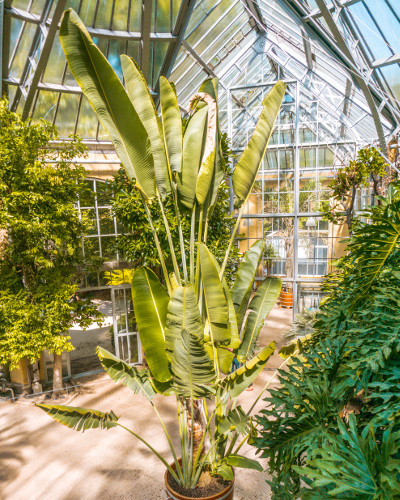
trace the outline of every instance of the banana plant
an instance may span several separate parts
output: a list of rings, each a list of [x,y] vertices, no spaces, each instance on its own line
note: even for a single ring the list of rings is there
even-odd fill
[[[218,116],[218,80],[207,79],[190,101],[190,116],[184,128],[174,86],[164,78],[160,78],[160,117],[136,61],[121,55],[125,87],[121,83],[108,61],[91,39],[84,25],[71,8],[64,13],[60,28],[60,40],[71,71],[102,125],[108,132],[127,174],[139,190],[159,255],[163,276],[161,281],[151,269],[139,268],[134,271],[131,284],[134,310],[148,368],[138,370],[98,346],[97,352],[103,367],[111,378],[144,395],[152,406],[168,440],[174,462],[174,468],[146,441],[131,430],[124,427],[112,411],[105,413],[90,409],[41,404],[37,405],[58,421],[76,430],[121,426],[146,445],[164,464],[177,482],[187,488],[195,488],[203,469],[232,480],[232,466],[262,470],[260,464],[239,454],[241,447],[253,434],[252,416],[237,405],[237,399],[262,371],[275,348],[274,343],[258,349],[257,340],[265,319],[279,296],[282,281],[267,277],[253,294],[253,288],[264,247],[264,241],[257,241],[245,255],[239,267],[234,285],[229,288],[224,277],[225,267],[240,223],[240,219],[263,159],[286,89],[284,83],[278,82],[263,100],[263,108],[252,137],[233,171],[233,186],[239,214],[221,267],[207,247],[208,223],[218,195],[218,188],[225,179]],[[180,450],[175,450],[162,418],[154,402],[157,395],[176,397]],[[166,228],[172,259],[171,269],[167,267],[149,209],[151,202],[159,204]],[[166,199],[172,199],[180,241],[179,249],[174,247],[165,212]],[[181,224],[182,213],[192,221],[190,242],[184,241]],[[242,365],[231,373],[232,359],[236,355]]]

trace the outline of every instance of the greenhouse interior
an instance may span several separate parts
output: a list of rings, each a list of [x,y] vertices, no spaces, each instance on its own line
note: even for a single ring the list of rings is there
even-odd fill
[[[5,500],[208,499],[400,499],[400,2],[396,0],[0,0],[1,81],[0,120],[0,477],[0,497]]]

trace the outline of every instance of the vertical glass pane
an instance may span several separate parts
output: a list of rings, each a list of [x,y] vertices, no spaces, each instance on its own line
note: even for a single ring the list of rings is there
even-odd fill
[[[95,21],[95,27],[98,28],[109,29],[111,24],[112,4],[113,4],[112,0],[97,0],[99,4]]]
[[[96,2],[92,0],[82,0],[82,2],[81,7],[79,12],[80,16],[81,19],[86,26],[92,26],[94,19],[94,17]]]
[[[77,130],[77,134],[85,139],[95,139],[96,137],[98,122],[97,118],[89,103],[89,102],[85,96],[82,96],[82,98],[78,120]]]
[[[33,115],[33,118],[36,120],[43,118],[49,121],[53,121],[57,104],[59,95],[59,93],[46,91],[39,91],[38,97],[36,103]]]
[[[54,83],[58,84],[61,83],[62,78],[66,61],[58,36],[56,36],[52,47],[47,65],[42,80],[47,83]]]
[[[112,28],[113,30],[128,31],[128,0],[116,0],[115,5],[113,17]]]
[[[129,26],[129,30],[133,32],[140,32],[141,30],[141,11],[142,1],[140,0],[131,0],[130,22]]]
[[[63,93],[61,97],[57,112],[56,123],[60,137],[64,138],[74,133],[76,123],[78,107],[80,96],[75,94],[71,94]]]
[[[157,0],[156,28],[156,32],[160,32],[164,33],[172,31],[171,30],[170,16],[171,12],[170,5],[170,0]]]
[[[23,68],[24,68],[29,54],[36,29],[35,25],[31,23],[25,23],[25,27],[20,40],[15,57],[10,70],[10,76],[18,78],[22,75]]]

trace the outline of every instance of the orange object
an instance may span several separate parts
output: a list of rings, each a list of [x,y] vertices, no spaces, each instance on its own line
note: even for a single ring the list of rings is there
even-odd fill
[[[293,293],[291,292],[281,291],[280,296],[280,307],[291,308],[293,307]]]

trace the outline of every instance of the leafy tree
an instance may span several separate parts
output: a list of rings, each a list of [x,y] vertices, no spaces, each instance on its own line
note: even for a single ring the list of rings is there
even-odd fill
[[[7,100],[3,99],[0,103],[0,225],[1,232],[0,253],[0,363],[9,364],[11,369],[15,368],[20,360],[26,358],[34,363],[45,348],[54,354],[54,389],[62,389],[61,370],[61,352],[74,350],[67,332],[74,322],[84,327],[91,323],[93,317],[100,317],[93,305],[84,300],[70,300],[77,290],[76,277],[76,266],[81,260],[80,239],[85,226],[79,219],[75,204],[78,195],[85,189],[85,171],[82,166],[70,163],[72,159],[82,156],[85,152],[85,148],[77,137],[63,144],[56,151],[49,142],[58,138],[55,127],[43,120],[36,124],[25,122],[16,114],[9,111]]]
[[[359,189],[368,186],[372,180],[372,191],[374,196],[382,194],[382,177],[387,176],[387,163],[378,150],[374,147],[370,146],[358,151],[357,158],[350,161],[347,165],[335,172],[334,177],[329,186],[332,190],[332,201],[331,206],[326,207],[324,215],[327,220],[335,224],[347,224],[350,236],[352,234],[355,212],[355,201]]]

